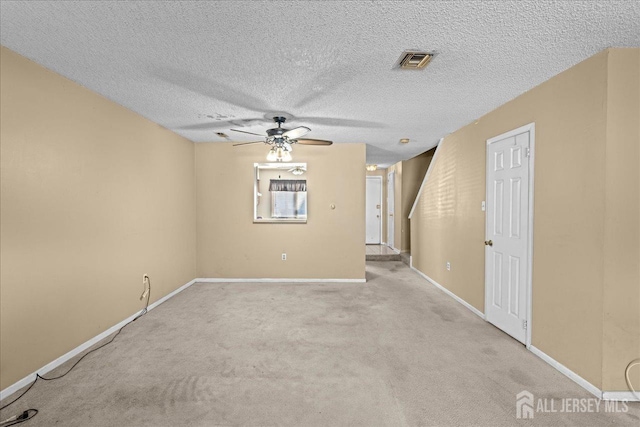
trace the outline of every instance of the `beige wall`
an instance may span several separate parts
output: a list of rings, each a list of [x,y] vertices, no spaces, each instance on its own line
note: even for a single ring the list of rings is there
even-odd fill
[[[0,390],[5,388],[141,309],[142,275],[148,273],[152,283],[151,303],[195,278],[195,210],[194,147],[191,142],[96,94],[2,47],[1,51],[0,130],[1,177],[0,300]]]
[[[365,144],[338,144],[328,147],[294,146],[293,157],[295,162],[305,162],[309,165],[306,175],[308,187],[308,219],[306,224],[253,224],[253,162],[264,162],[268,147],[260,144],[249,146],[234,147],[228,143],[214,144],[196,144],[197,219],[197,275],[203,278],[326,278],[365,279],[365,173]],[[287,261],[281,261],[281,253],[287,253]]]
[[[445,138],[412,221],[412,250],[414,266],[480,310],[484,309],[484,213],[479,209],[485,194],[485,145],[487,139],[532,122],[536,125],[532,344],[598,387],[610,390],[625,390],[622,366],[633,353],[638,358],[638,174],[637,49],[605,51],[560,74]],[[629,192],[621,189],[624,182],[632,183]],[[451,271],[446,271],[445,262],[451,261]],[[623,233],[629,233],[624,239],[618,240]],[[614,244],[622,245],[611,252]]]
[[[408,216],[413,206],[414,202],[427,170],[435,152],[435,148],[410,159],[402,162],[402,214],[401,221],[402,233],[401,252],[411,252],[411,244],[410,221]]]
[[[604,278],[603,303],[604,307],[603,366],[603,390],[626,390],[626,384],[621,374],[632,359],[640,357],[640,225],[640,118],[640,49],[614,49],[609,52],[607,89],[607,137],[605,163],[605,179]],[[640,370],[637,366],[631,371],[636,390],[640,386]]]

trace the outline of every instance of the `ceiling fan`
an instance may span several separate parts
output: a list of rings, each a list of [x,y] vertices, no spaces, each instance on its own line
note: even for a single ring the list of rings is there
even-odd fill
[[[312,130],[306,126],[301,126],[291,129],[286,129],[281,126],[287,119],[282,116],[274,116],[273,121],[279,125],[275,128],[266,130],[266,135],[264,140],[234,144],[234,146],[249,145],[249,144],[262,143],[272,146],[266,158],[271,161],[291,161],[292,144],[311,145],[328,146],[333,144],[333,141],[305,138],[301,138]],[[234,129],[229,129],[232,131],[259,136],[264,136],[257,133]]]
[[[296,166],[293,168],[288,170],[288,172],[292,173],[294,175],[298,176],[304,174],[306,171],[306,167],[302,166]]]

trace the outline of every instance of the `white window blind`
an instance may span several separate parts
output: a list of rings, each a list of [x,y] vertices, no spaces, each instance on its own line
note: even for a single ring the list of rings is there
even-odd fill
[[[303,219],[307,217],[306,206],[306,192],[278,191],[271,191],[272,199],[272,217],[277,218]]]

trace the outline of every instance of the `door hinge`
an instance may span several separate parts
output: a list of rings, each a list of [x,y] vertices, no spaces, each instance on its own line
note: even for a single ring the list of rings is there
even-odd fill
[[[528,157],[530,157],[530,148],[527,147],[525,152],[525,156]]]
[[[523,320],[522,322],[523,328],[524,329],[526,330],[528,325],[527,322],[527,320]]]

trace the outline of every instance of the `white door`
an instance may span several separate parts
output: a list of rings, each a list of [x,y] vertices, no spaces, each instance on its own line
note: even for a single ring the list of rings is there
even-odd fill
[[[394,249],[394,204],[395,172],[391,172],[388,174],[387,189],[387,210],[388,214],[387,229],[388,233],[387,238],[387,245]]]
[[[523,343],[527,342],[527,323],[529,306],[530,248],[529,219],[530,141],[532,137],[532,126],[529,125],[487,141],[487,194],[485,257],[485,314],[488,321]]]
[[[382,196],[382,176],[371,176],[366,178],[366,244],[381,244],[382,226],[381,210]]]

